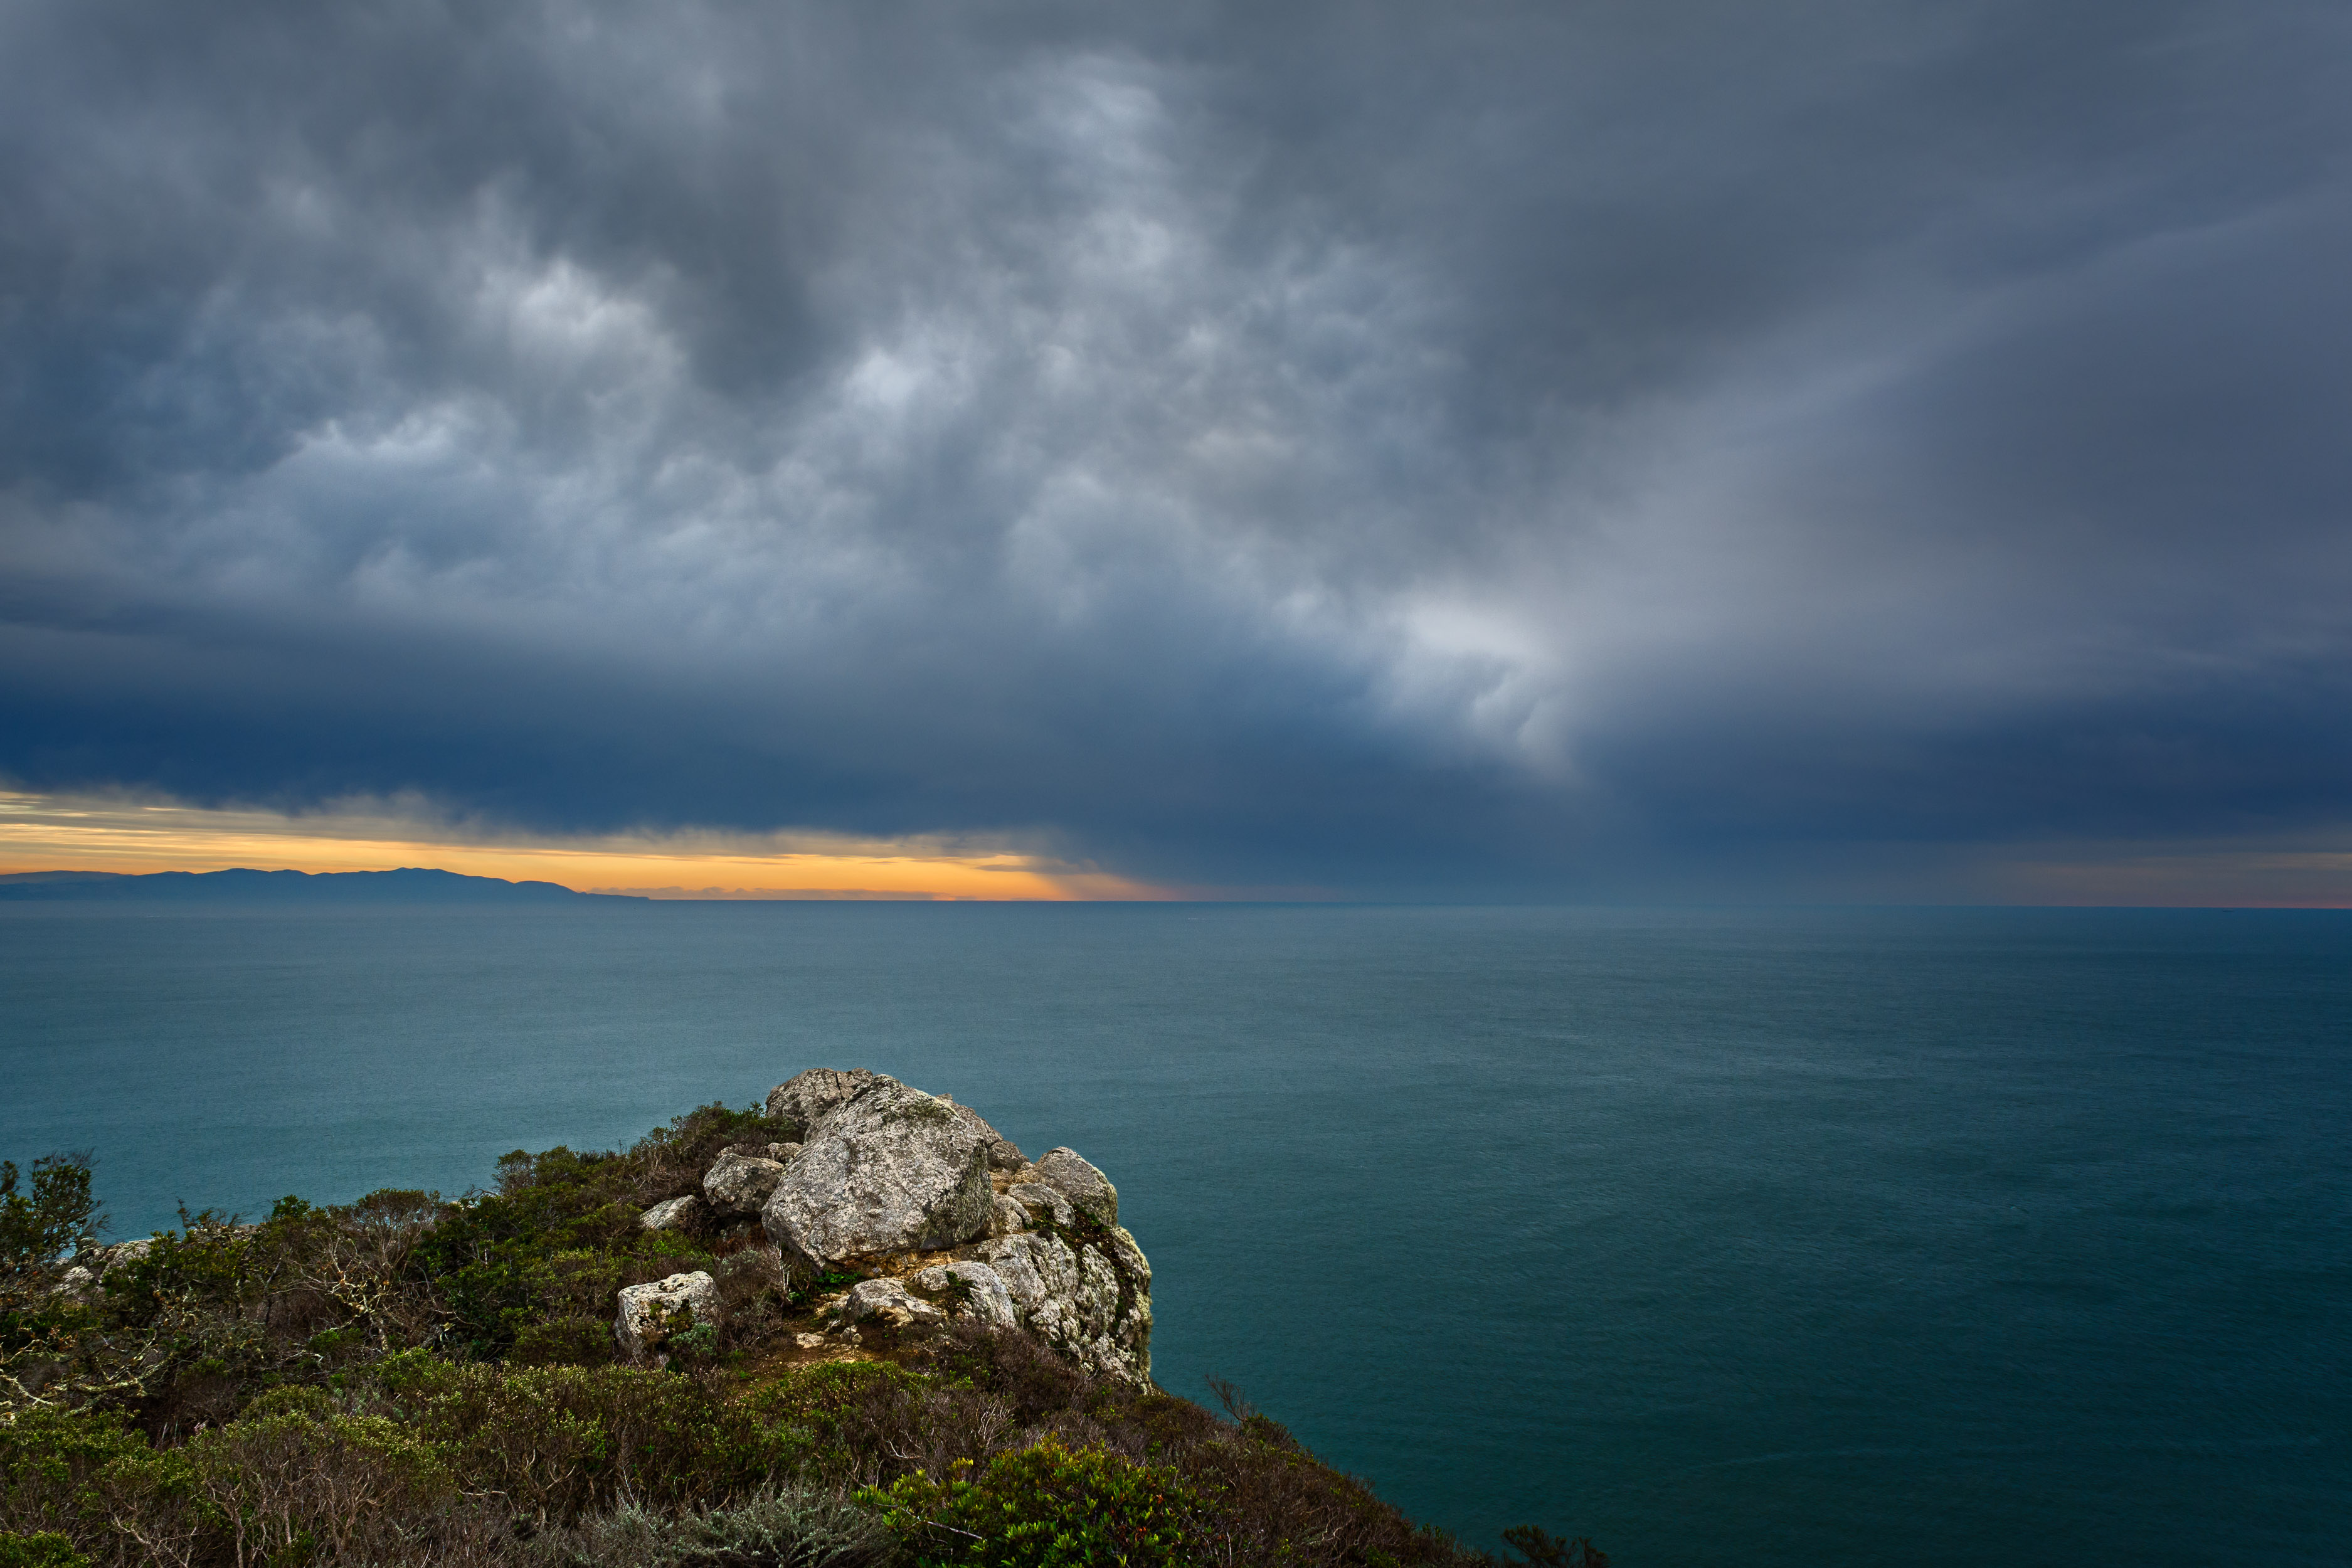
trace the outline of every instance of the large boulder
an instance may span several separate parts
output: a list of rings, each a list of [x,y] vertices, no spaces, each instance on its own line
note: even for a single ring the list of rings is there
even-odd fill
[[[777,1160],[748,1156],[733,1149],[723,1151],[704,1175],[702,1184],[704,1195],[713,1212],[725,1216],[747,1216],[759,1214],[786,1172],[786,1164]]]
[[[994,1206],[987,1163],[988,1140],[945,1101],[887,1078],[876,1077],[859,1092],[824,1113],[761,1210],[764,1226],[801,1284],[849,1259],[955,1247],[987,1235]]]
[[[1039,1158],[1034,1168],[1037,1179],[1066,1194],[1072,1205],[1107,1227],[1118,1226],[1118,1190],[1099,1170],[1067,1147],[1056,1147]]]
[[[772,1089],[764,1105],[769,1119],[783,1125],[792,1142],[804,1142],[817,1121],[831,1110],[870,1088],[881,1076],[867,1069],[843,1070],[821,1068],[805,1070]]]
[[[619,1291],[615,1335],[627,1357],[634,1362],[652,1361],[665,1366],[668,1357],[659,1352],[660,1346],[675,1334],[692,1326],[718,1326],[722,1319],[719,1287],[709,1273],[698,1271],[674,1274],[659,1281],[626,1287]]]

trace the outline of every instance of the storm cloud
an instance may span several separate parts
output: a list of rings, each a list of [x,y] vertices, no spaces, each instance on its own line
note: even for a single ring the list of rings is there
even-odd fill
[[[26,789],[124,788],[296,810],[348,797],[424,797],[450,814],[552,833],[679,827],[1024,837],[1137,877],[1381,892],[1677,888],[1689,868],[2077,841],[2342,834],[2352,808],[2352,11],[2325,3],[1311,5],[172,5],[33,2],[0,16],[0,773]]]

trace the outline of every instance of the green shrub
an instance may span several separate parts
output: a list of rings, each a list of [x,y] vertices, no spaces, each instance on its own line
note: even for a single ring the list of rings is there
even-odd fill
[[[90,1559],[75,1550],[71,1539],[52,1531],[29,1534],[0,1533],[0,1568],[90,1568]]]
[[[1212,1547],[1200,1500],[1178,1471],[1094,1448],[1071,1449],[1050,1438],[1026,1449],[991,1459],[974,1481],[957,1478],[943,1484],[919,1474],[866,1494],[922,1566],[955,1564],[982,1568],[1074,1568],[1110,1565],[1131,1568],[1187,1563],[1207,1555]]]
[[[792,1434],[765,1425],[747,1408],[722,1403],[699,1383],[676,1373],[627,1367],[456,1365],[420,1353],[389,1359],[377,1370],[375,1407],[406,1423],[435,1445],[471,1489],[497,1493],[526,1518],[540,1521],[570,1520],[628,1498],[648,1506],[675,1507],[743,1494],[776,1479],[805,1447]]]
[[[876,1513],[835,1492],[784,1487],[760,1491],[736,1504],[667,1516],[633,1505],[584,1520],[571,1529],[545,1531],[535,1543],[535,1559],[549,1568],[685,1568],[688,1565],[772,1563],[797,1568],[857,1568],[887,1563],[895,1555],[892,1538]]]

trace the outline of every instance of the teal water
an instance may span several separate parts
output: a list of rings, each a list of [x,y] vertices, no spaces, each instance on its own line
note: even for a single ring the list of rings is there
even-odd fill
[[[119,1235],[169,1223],[179,1202],[257,1212],[281,1193],[337,1201],[384,1184],[464,1190],[514,1146],[613,1146],[698,1101],[748,1102],[803,1066],[870,1065],[973,1104],[1032,1152],[1066,1142],[1109,1170],[1156,1271],[1156,1372],[1180,1394],[1217,1373],[1400,1505],[1484,1544],[1517,1521],[1594,1535],[1622,1568],[1794,1563],[2342,1563],[2352,1528],[2352,921],[2336,914],[2102,911],[1639,912],[1169,906],[653,905],[564,910],[0,908],[0,1154],[91,1148]]]

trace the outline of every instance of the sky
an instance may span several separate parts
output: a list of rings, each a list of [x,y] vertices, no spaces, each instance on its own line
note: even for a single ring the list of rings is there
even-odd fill
[[[417,864],[678,894],[2352,904],[2352,12],[2336,0],[1810,3],[828,5],[16,0],[0,25],[0,870]]]

